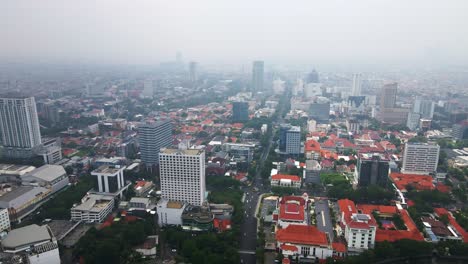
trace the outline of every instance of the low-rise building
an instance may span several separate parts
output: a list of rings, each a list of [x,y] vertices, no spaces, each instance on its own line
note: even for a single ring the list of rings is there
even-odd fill
[[[327,236],[324,232],[319,231],[315,226],[301,225],[291,224],[284,228],[278,230],[276,234],[277,246],[284,256],[298,257],[300,262],[303,259],[317,259],[324,260],[329,257],[333,257],[333,250],[328,241]]]
[[[341,226],[344,231],[344,236],[348,244],[348,251],[353,252],[361,252],[370,248],[374,248],[376,234],[377,224],[375,220],[370,215],[366,214],[362,214],[358,212],[355,205],[353,201],[346,199],[337,201],[341,212],[340,223]]]
[[[45,263],[50,264],[61,264],[58,246],[57,242],[50,228],[46,225],[40,226],[34,224],[10,231],[3,241],[1,241],[3,254],[1,256],[0,262],[9,263],[20,263],[41,264]]]
[[[299,176],[293,175],[280,174],[276,174],[271,177],[271,186],[274,187],[274,186],[279,187],[283,187],[300,188],[301,184],[301,179]]]
[[[187,204],[182,202],[163,199],[160,199],[157,204],[158,224],[162,227],[168,225],[182,225],[182,214],[184,211]]]
[[[71,220],[76,221],[81,221],[89,223],[98,222],[103,222],[107,216],[111,213],[114,206],[114,197],[105,195],[95,194],[88,194],[82,198],[81,203],[72,207],[71,210]]]
[[[15,222],[19,221],[32,212],[39,204],[42,201],[51,194],[51,190],[46,188],[41,187],[25,186],[21,186],[17,187],[9,186],[10,187],[5,187],[0,190],[0,208],[8,209],[10,221]]]
[[[154,186],[153,182],[149,181],[137,181],[134,187],[135,193],[138,196],[142,196],[146,193]]]
[[[68,185],[69,181],[67,174],[63,166],[59,165],[51,165],[47,164],[40,167],[32,171],[21,176],[22,185],[29,186],[38,186],[50,189],[52,194],[62,189]]]
[[[306,160],[306,167],[303,173],[304,183],[314,183],[319,184],[320,182],[320,176],[321,166],[319,162],[315,160]]]
[[[0,164],[0,181],[1,183],[8,182],[20,182],[21,180],[21,176],[30,172],[37,168],[33,166],[24,165],[8,164]]]
[[[273,219],[276,220],[279,227],[284,228],[291,224],[303,225],[307,225],[307,208],[308,206],[307,201],[307,197],[293,196],[285,196],[280,198],[277,205],[277,211],[273,215]]]
[[[143,210],[150,209],[150,206],[151,202],[149,198],[136,197],[132,197],[129,202],[129,207],[130,209],[139,210]]]

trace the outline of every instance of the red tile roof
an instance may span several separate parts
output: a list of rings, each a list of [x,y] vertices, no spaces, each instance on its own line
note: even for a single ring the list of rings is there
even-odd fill
[[[435,189],[435,187],[433,183],[433,178],[430,176],[424,175],[410,174],[396,173],[392,173],[391,172],[390,177],[395,184],[399,190],[404,191],[406,190],[406,186],[409,185],[413,186],[416,190],[431,190]]]
[[[289,180],[299,182],[301,181],[300,177],[295,175],[278,174],[274,175],[273,175],[271,179],[274,180],[288,179]]]
[[[334,242],[333,244],[332,242],[332,247],[334,251],[339,252],[347,252],[346,245],[344,243],[338,242]]]
[[[314,140],[307,140],[304,146],[305,152],[314,151],[315,151],[319,152],[321,148],[320,145],[320,143]]]
[[[308,245],[313,245],[328,246],[328,242],[327,237],[325,233],[320,231],[314,226],[301,225],[290,224],[286,228],[278,230],[276,234],[276,238],[278,242],[283,243],[299,244]]]
[[[438,216],[447,215],[449,222],[457,231],[463,238],[464,243],[468,243],[468,232],[467,232],[461,227],[453,216],[444,208],[434,208],[434,211]]]
[[[283,250],[292,251],[298,251],[298,248],[297,247],[292,245],[283,244],[279,247]]]
[[[287,258],[283,258],[282,263],[283,264],[290,264],[290,260]]]

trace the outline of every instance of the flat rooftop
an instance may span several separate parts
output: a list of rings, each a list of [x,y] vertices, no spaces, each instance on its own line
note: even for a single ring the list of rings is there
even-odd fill
[[[92,171],[92,174],[114,174],[119,173],[117,172],[125,167],[120,167],[105,165],[103,165]]]
[[[184,150],[169,148],[163,148],[165,149],[161,149],[161,153],[170,155],[173,154],[191,155],[199,155],[203,153],[203,150],[197,149],[190,149]]]
[[[92,194],[88,194],[85,198],[86,200],[80,204],[72,208],[72,209],[76,210],[85,211],[98,212],[100,211],[108,205],[113,199],[113,197],[111,196]]]

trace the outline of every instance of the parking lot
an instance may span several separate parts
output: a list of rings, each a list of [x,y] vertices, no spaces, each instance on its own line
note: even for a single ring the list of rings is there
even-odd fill
[[[315,207],[316,221],[317,227],[320,231],[328,233],[330,237],[333,237],[333,226],[330,214],[330,210],[328,204],[328,199],[320,199],[315,202]]]

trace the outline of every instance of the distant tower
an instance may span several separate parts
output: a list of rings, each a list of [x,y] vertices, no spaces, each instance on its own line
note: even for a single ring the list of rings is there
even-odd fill
[[[319,83],[319,77],[318,72],[314,69],[307,75],[306,79],[306,83]]]
[[[41,136],[37,111],[36,105],[34,97],[25,97],[23,98],[0,98],[0,128],[2,143],[4,150],[4,155],[13,158],[26,158],[33,155],[33,149],[41,145]]]
[[[235,101],[236,102],[232,102],[232,120],[235,121],[246,121],[249,119],[248,110],[249,107],[247,102]]]
[[[198,79],[198,72],[197,74],[198,63],[194,61],[191,61],[189,64],[189,74],[190,82],[195,83]]]
[[[264,62],[262,61],[254,61],[253,63],[252,76],[252,92],[255,93],[263,91],[264,85]]]
[[[183,59],[182,54],[179,50],[176,54],[176,61],[178,64],[182,64],[183,63]]]
[[[201,206],[205,200],[205,193],[206,189],[205,184],[205,154],[204,150],[192,149],[181,150],[179,149],[162,149],[159,155],[160,159],[160,171],[161,195],[163,199],[173,200],[181,202],[186,202],[192,205]]]
[[[353,96],[361,96],[361,91],[362,79],[361,74],[353,74],[353,78],[352,93]]]
[[[143,93],[142,93],[144,97],[148,97],[152,98],[153,96],[153,91],[154,93],[153,86],[153,81],[151,80],[145,80],[144,83]]]
[[[382,109],[394,108],[396,103],[396,99],[398,83],[391,83],[383,86],[381,91],[380,106],[382,112]]]
[[[406,143],[403,156],[403,161],[401,170],[403,173],[416,174],[429,174],[433,172],[437,171],[438,162],[439,158],[440,146],[436,144],[422,143]]]
[[[159,152],[161,148],[169,147],[172,143],[172,125],[169,121],[165,121],[149,122],[142,124],[138,127],[138,132],[141,157],[142,162],[148,167],[150,167],[159,164]]]

